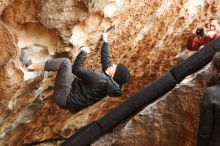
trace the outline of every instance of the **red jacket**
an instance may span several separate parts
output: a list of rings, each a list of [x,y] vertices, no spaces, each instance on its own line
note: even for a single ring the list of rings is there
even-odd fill
[[[220,37],[220,34],[219,33],[215,33],[215,36],[214,34],[213,39],[215,39],[219,37]]]
[[[197,51],[200,47],[205,45],[209,43],[209,41],[210,43],[212,39],[210,37],[206,36],[200,37],[202,36],[196,36],[192,39],[191,37],[188,41],[187,44],[187,49],[193,51]]]

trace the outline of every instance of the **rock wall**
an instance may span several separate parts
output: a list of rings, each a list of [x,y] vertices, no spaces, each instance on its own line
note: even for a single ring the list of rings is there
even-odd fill
[[[50,145],[56,145],[61,140],[69,136],[80,127],[101,117],[107,112],[122,102],[128,97],[139,90],[151,81],[159,77],[177,63],[175,57],[178,51],[186,44],[187,38],[194,29],[199,26],[208,26],[208,19],[213,15],[218,13],[220,2],[216,0],[192,1],[188,0],[158,0],[154,1],[146,0],[67,0],[14,0],[8,1],[4,0],[0,2],[0,12],[1,16],[0,27],[0,34],[1,38],[0,43],[0,92],[0,114],[0,145],[19,146],[27,144]],[[112,56],[113,63],[123,62],[131,69],[132,79],[125,87],[125,92],[121,98],[115,98],[107,97],[98,103],[75,114],[72,114],[56,106],[51,99],[53,91],[54,73],[40,72],[28,72],[22,68],[19,59],[20,50],[26,50],[35,63],[49,58],[62,57],[68,57],[73,61],[78,53],[80,45],[90,45],[91,51],[86,61],[86,66],[95,69],[100,70],[100,60],[101,32],[113,24],[115,29],[111,30],[109,40]],[[151,115],[152,124],[147,120],[150,113],[143,111],[126,124],[132,132],[122,128],[115,132],[119,138],[114,143],[118,145],[129,145],[124,139],[132,138],[132,144],[137,145],[147,144],[152,145],[177,145],[190,146],[195,143],[195,133],[198,119],[198,102],[204,88],[204,84],[199,82],[195,79],[195,89],[200,91],[196,94],[194,99],[190,98],[192,90],[184,86],[180,86],[181,88],[172,91],[173,96],[166,96],[146,109],[154,110],[157,115]],[[140,137],[144,137],[150,138],[149,131],[154,138],[153,141],[142,141]],[[191,125],[178,123],[188,114],[187,120]],[[178,134],[186,138],[184,143],[179,137],[172,137]],[[179,112],[172,113],[177,105],[179,109]],[[186,98],[175,97],[175,94],[180,95]],[[166,140],[171,137],[173,144]],[[166,107],[172,105],[172,110]],[[122,135],[125,130],[127,135]],[[175,117],[176,121],[170,120]],[[174,133],[170,134],[172,128]],[[143,134],[138,137],[139,132]],[[134,121],[138,126],[133,125]],[[112,142],[107,144],[112,146]],[[167,118],[163,116],[167,114]],[[131,133],[136,133],[136,136]]]

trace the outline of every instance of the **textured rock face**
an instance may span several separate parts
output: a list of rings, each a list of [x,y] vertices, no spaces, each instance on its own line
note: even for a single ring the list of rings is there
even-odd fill
[[[19,146],[26,144],[34,144],[44,145],[48,141],[53,141],[48,145],[56,145],[57,141],[61,140],[69,136],[80,127],[101,117],[107,112],[123,101],[132,94],[136,92],[151,81],[157,78],[170,69],[176,62],[175,57],[178,51],[186,42],[187,36],[198,26],[204,26],[208,25],[208,18],[213,15],[218,13],[219,1],[209,0],[204,1],[166,0],[151,1],[147,0],[75,0],[21,0],[7,1],[5,0],[0,2],[0,12],[1,16],[0,31],[1,40],[0,41],[0,91],[0,145]],[[100,58],[101,32],[112,25],[116,28],[110,32],[109,42],[111,49],[113,63],[125,63],[131,71],[132,79],[125,87],[125,92],[121,98],[115,98],[107,97],[100,102],[75,114],[72,114],[65,110],[60,109],[51,99],[53,91],[54,73],[30,73],[21,68],[21,64],[19,61],[20,50],[26,50],[35,63],[53,57],[67,57],[74,61],[81,45],[89,45],[92,49],[86,61],[86,66],[95,69],[100,69]],[[190,146],[195,144],[195,135],[198,119],[198,106],[201,95],[205,85],[197,78],[189,85],[183,85],[173,91],[154,104],[152,104],[126,124],[125,128],[116,128],[113,133],[117,135],[117,138],[110,134],[92,145],[97,145],[104,140],[107,145],[171,145],[169,146],[179,145]],[[192,90],[191,86],[197,91]]]
[[[0,102],[1,106],[0,111],[2,117],[5,109],[7,108],[7,102],[16,94],[17,90],[21,87],[21,83],[23,80],[23,75],[22,71],[16,68],[17,63],[18,61],[16,58],[17,52],[18,54],[18,49],[16,45],[17,41],[16,42],[16,38],[13,33],[11,33],[9,29],[1,22],[0,25],[0,36],[5,39],[1,39],[0,42],[0,46],[1,50],[0,55],[1,56],[0,63],[1,68],[0,69],[0,82],[1,80],[0,86],[1,98]]]
[[[42,1],[42,5],[41,10],[39,14],[40,21],[46,26],[49,28],[54,28],[60,32],[60,34],[64,39],[65,41],[65,37],[69,37],[71,34],[71,28],[79,22],[83,20],[88,14],[88,11],[86,6],[83,1],[73,0],[65,0],[67,1],[57,0],[53,1],[49,0]]]
[[[12,0],[2,0],[0,4],[0,14],[1,14],[4,8],[12,2],[14,1]]]

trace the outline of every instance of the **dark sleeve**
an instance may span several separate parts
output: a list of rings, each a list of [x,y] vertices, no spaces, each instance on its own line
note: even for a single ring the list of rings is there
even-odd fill
[[[109,67],[112,65],[111,62],[111,58],[110,53],[109,46],[107,42],[105,42],[102,44],[101,51],[101,58],[102,70],[104,71]]]
[[[213,125],[213,107],[210,101],[210,94],[207,92],[206,92],[203,97],[203,99],[200,112],[200,117],[198,131],[198,137],[197,146],[208,146],[209,141],[212,133]]]
[[[121,96],[124,91],[124,88],[119,86],[114,80],[110,77],[108,81],[107,88],[107,94],[112,97],[117,97]]]
[[[72,71],[75,75],[83,80],[90,81],[95,81],[99,78],[98,74],[94,71],[85,67],[84,66],[84,61],[85,61],[87,56],[87,52],[83,51],[81,51],[76,58],[76,59],[72,67]]]
[[[122,95],[123,91],[123,89],[121,88],[117,88],[119,89],[112,90],[108,90],[108,95],[112,97],[120,97]]]

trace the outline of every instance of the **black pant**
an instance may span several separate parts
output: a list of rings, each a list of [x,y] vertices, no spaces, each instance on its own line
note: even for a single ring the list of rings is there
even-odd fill
[[[66,108],[66,103],[67,97],[69,94],[70,93],[73,79],[72,68],[71,61],[67,58],[61,58],[57,59],[51,59],[47,60],[47,61],[44,68],[45,71],[57,71],[57,73],[54,85],[54,92],[53,97],[52,97],[56,104],[57,104],[63,108]]]

